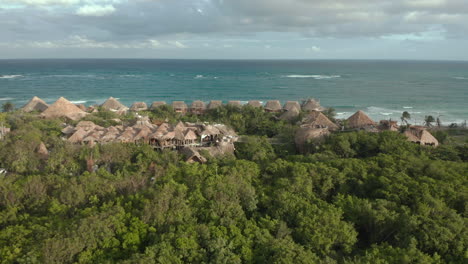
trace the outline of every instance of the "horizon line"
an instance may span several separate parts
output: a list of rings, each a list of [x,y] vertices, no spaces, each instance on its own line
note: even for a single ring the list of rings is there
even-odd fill
[[[421,61],[428,62],[468,62],[468,59],[408,59],[388,58],[366,59],[355,59],[345,58],[341,59],[337,58],[332,59],[330,58],[268,58],[140,58],[136,57],[120,58],[111,58],[113,57],[105,58],[91,58],[93,57],[85,58],[46,58],[0,58],[0,61],[15,60],[178,60],[207,61],[400,61],[417,62]]]

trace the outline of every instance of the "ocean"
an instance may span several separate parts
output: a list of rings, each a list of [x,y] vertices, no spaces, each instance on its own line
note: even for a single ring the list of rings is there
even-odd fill
[[[337,118],[345,118],[358,110],[362,110],[375,120],[388,119],[398,120],[404,110],[412,115],[412,124],[422,124],[425,115],[432,115],[441,119],[444,124],[456,122],[460,123],[468,119],[468,62],[414,61],[365,61],[343,60],[205,60],[75,59],[43,60],[0,60],[0,104],[10,101],[20,108],[35,94],[50,104],[62,95],[73,102],[88,105],[99,104],[111,96],[119,98],[122,103],[130,106],[133,102],[141,101],[145,102],[183,100],[189,103],[194,100],[208,101],[213,100],[239,100],[245,102],[249,100],[258,100],[265,101],[275,99],[282,101],[305,99],[311,97],[319,99],[323,106],[336,108]]]

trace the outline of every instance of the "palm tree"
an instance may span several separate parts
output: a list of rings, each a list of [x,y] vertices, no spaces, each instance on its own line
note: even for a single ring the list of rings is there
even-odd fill
[[[401,119],[402,123],[405,123],[408,127],[408,120],[411,119],[411,116],[409,112],[405,111],[402,114]]]
[[[427,127],[431,127],[433,122],[435,122],[435,120],[433,116],[429,115],[430,116],[425,116],[424,122],[425,120],[425,124]]]
[[[11,102],[7,102],[2,105],[3,112],[10,112],[14,110],[14,106]]]

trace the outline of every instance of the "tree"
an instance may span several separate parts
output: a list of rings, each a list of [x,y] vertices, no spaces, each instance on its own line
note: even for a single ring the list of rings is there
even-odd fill
[[[431,115],[427,116],[426,115],[424,121],[426,126],[429,127],[431,127],[433,122],[435,122],[435,120],[433,116]]]
[[[402,123],[406,123],[404,124],[408,125],[408,120],[411,119],[411,116],[409,112],[405,111],[402,114],[401,119]]]
[[[14,106],[11,102],[7,102],[2,105],[3,112],[10,112],[14,110]]]

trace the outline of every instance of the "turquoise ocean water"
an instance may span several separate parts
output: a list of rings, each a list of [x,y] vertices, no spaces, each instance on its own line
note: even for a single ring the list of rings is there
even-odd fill
[[[444,123],[461,122],[468,119],[468,62],[393,61],[309,60],[250,61],[198,60],[142,60],[120,59],[98,60],[0,60],[0,104],[11,100],[18,108],[26,103],[35,94],[50,103],[63,96],[74,102],[89,105],[102,103],[109,95],[118,98],[125,104],[129,105],[136,101],[150,102],[160,100],[170,102],[174,100],[184,100],[188,103],[194,100],[239,100],[244,101],[277,99],[283,102],[289,100],[299,100],[310,97],[318,98],[323,106],[334,107],[338,113],[338,117],[343,118],[348,116],[358,109],[365,111],[375,120],[392,118],[398,120],[404,110],[412,114],[414,123],[421,123],[425,115],[439,116]]]

